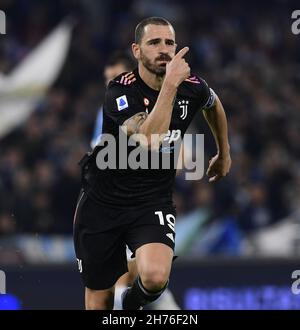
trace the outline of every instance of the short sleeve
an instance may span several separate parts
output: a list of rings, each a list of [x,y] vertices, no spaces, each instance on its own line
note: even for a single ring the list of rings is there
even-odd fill
[[[187,79],[187,80],[192,90],[193,96],[197,99],[198,107],[204,110],[209,108],[214,104],[216,96],[213,90],[210,88],[205,80],[195,75],[194,75]]]
[[[128,86],[118,85],[117,83],[111,82],[106,91],[105,97],[104,108],[104,113],[110,118],[118,125],[121,126],[123,122],[137,113],[137,104],[136,97],[134,93],[134,88]]]

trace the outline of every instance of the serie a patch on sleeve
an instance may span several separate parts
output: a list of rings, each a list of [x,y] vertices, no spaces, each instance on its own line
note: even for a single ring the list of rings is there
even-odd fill
[[[119,111],[121,111],[129,107],[126,95],[123,95],[121,96],[116,99],[118,110]]]

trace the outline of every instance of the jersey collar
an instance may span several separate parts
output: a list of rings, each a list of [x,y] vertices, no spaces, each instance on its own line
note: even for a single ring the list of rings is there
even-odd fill
[[[138,70],[138,68],[136,68],[133,72],[138,82],[142,87],[143,90],[150,93],[155,96],[158,96],[159,92],[159,91],[153,89],[145,83],[141,77],[140,76]]]

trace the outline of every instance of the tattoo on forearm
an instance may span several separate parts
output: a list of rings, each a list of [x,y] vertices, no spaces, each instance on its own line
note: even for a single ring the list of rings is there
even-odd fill
[[[127,129],[127,135],[130,136],[134,134],[139,133],[139,129],[142,124],[144,123],[147,118],[148,114],[145,112],[139,112],[125,121],[122,126],[122,127]]]

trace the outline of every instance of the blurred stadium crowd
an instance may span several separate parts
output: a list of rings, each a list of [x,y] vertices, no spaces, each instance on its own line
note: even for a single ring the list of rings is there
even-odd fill
[[[59,78],[27,122],[0,140],[0,236],[18,233],[71,233],[73,214],[80,185],[78,161],[89,148],[97,110],[103,99],[104,89],[102,73],[105,62],[113,51],[120,49],[128,49],[133,39],[135,25],[145,16],[162,16],[170,20],[177,32],[178,47],[190,46],[188,59],[193,71],[205,79],[220,97],[228,116],[233,167],[229,176],[216,184],[209,184],[205,177],[199,182],[185,181],[182,174],[176,178],[175,197],[179,217],[198,209],[208,210],[210,223],[226,224],[225,239],[232,240],[255,233],[257,229],[268,226],[295,212],[300,205],[300,126],[300,45],[299,38],[290,32],[291,1],[258,2],[218,1],[160,1],[156,0],[134,1],[79,1],[63,0],[45,1],[23,0],[1,0],[1,9],[7,13],[7,33],[0,41],[0,72],[7,73],[48,33],[64,18],[72,13],[77,22],[73,34],[70,52]],[[192,124],[191,131],[205,134],[206,165],[215,152],[214,140],[200,112]]]

